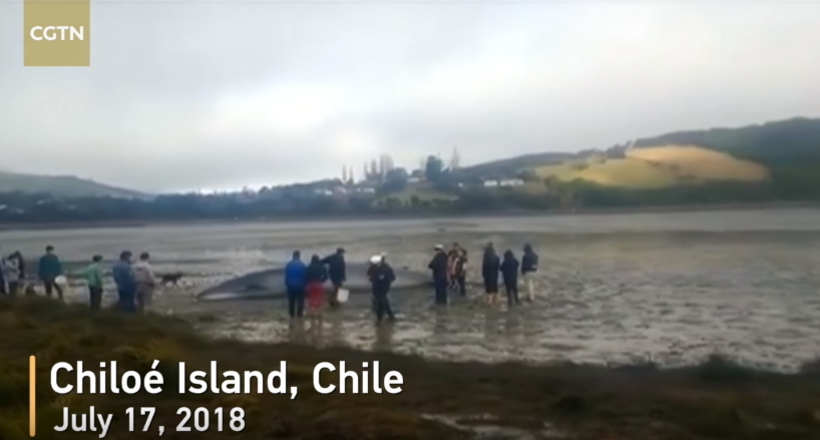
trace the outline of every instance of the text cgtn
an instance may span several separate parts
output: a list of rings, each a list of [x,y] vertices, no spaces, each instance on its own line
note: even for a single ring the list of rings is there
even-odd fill
[[[57,40],[64,41],[84,40],[84,27],[82,26],[77,27],[71,26],[33,26],[30,31],[30,36],[33,40],[40,41],[44,40],[53,41]]]

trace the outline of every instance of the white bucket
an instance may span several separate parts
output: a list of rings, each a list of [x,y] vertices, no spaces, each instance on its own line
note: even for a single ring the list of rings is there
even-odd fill
[[[348,301],[349,297],[349,290],[341,288],[340,288],[337,293],[337,301],[340,303],[344,303]]]

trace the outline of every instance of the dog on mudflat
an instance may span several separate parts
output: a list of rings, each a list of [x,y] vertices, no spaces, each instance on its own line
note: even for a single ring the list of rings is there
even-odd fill
[[[181,272],[176,272],[172,273],[168,273],[161,276],[161,284],[164,285],[172,284],[177,286],[180,279],[185,275]]]

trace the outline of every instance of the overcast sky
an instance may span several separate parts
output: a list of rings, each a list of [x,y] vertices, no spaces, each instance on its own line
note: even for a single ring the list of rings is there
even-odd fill
[[[92,1],[91,68],[23,67],[23,1],[0,0],[0,168],[8,171],[76,175],[141,190],[160,191],[256,186],[339,176],[343,164],[353,165],[359,175],[364,161],[385,152],[399,165],[415,167],[423,155],[440,153],[446,159],[457,144],[464,164],[534,152],[604,148],[630,139],[681,129],[742,125],[797,116],[820,116],[820,2],[617,2],[409,2]]]

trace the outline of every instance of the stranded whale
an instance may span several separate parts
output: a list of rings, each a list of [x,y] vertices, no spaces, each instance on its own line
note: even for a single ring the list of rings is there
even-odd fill
[[[202,301],[260,299],[269,299],[286,298],[286,293],[284,279],[284,268],[277,268],[247,274],[224,282],[200,292],[197,296],[197,300]],[[347,263],[347,280],[344,287],[352,293],[371,293],[371,285],[366,275],[369,265],[360,263]],[[400,268],[393,268],[397,278],[390,290],[414,289],[432,287],[432,282],[429,275]],[[329,281],[324,285],[326,292],[332,291],[332,285]]]

